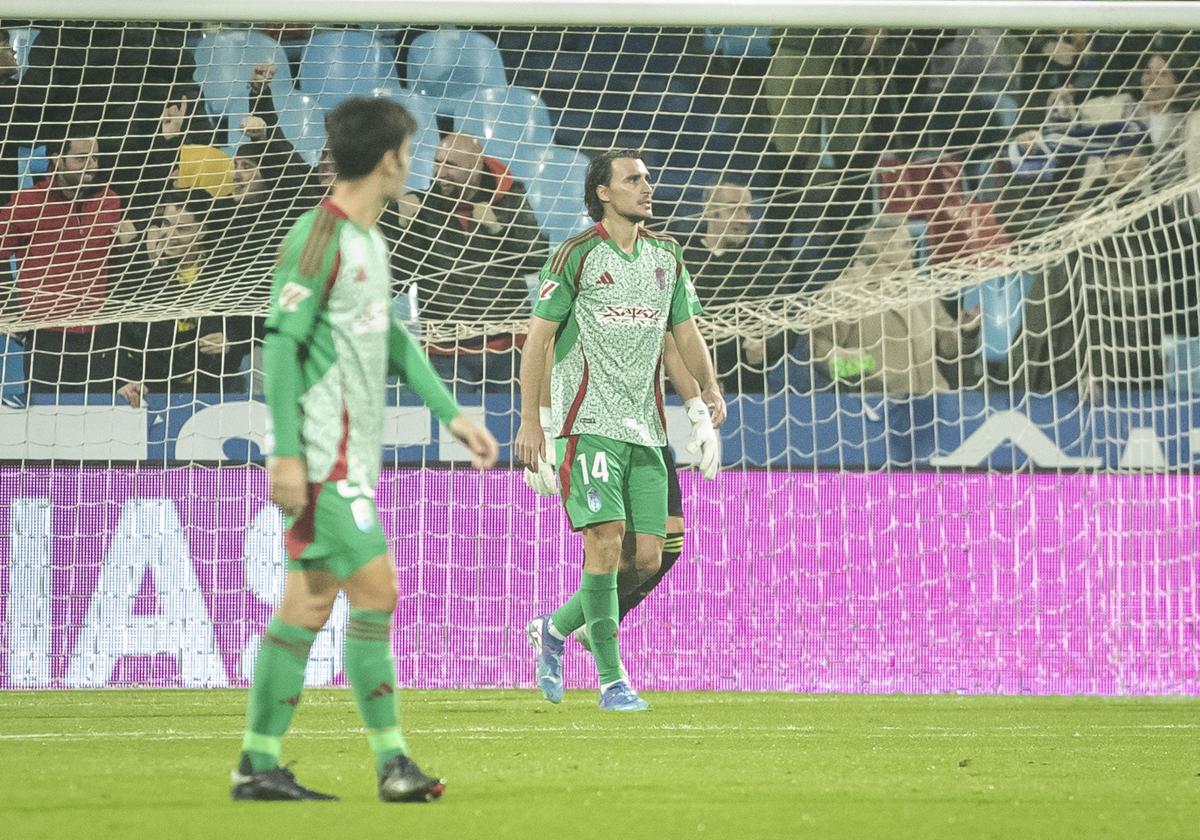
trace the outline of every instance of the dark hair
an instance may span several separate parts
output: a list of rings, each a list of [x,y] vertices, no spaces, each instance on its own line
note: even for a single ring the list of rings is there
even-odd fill
[[[238,145],[235,151],[234,159],[241,158],[249,158],[254,160],[257,165],[261,163],[269,150],[269,145],[267,141],[263,140],[248,140]]]
[[[612,176],[612,164],[614,160],[623,159],[643,160],[643,156],[640,151],[629,149],[620,149],[606,152],[591,161],[586,172],[584,191],[584,198],[587,211],[590,217],[597,222],[602,221],[604,214],[604,206],[598,197],[596,189],[600,186],[609,186]]]
[[[72,122],[65,127],[57,140],[47,140],[47,151],[53,151],[55,158],[61,157],[67,154],[71,143],[84,140],[96,140],[99,147],[100,138],[99,127],[93,123],[78,123]]]
[[[325,115],[327,145],[338,177],[348,179],[362,178],[374,171],[385,154],[402,146],[406,140],[416,133],[417,123],[403,106],[386,98],[376,97],[352,97],[343,101]]]
[[[185,212],[196,217],[198,221],[203,222],[213,207],[214,202],[209,194],[202,190],[170,190],[162,195],[157,204],[157,209],[170,205],[180,206]]]
[[[1167,70],[1175,77],[1177,89],[1176,99],[1170,103],[1171,110],[1186,111],[1194,107],[1200,95],[1200,73],[1196,67],[1196,57],[1189,53],[1184,53],[1177,49],[1152,49],[1143,55],[1138,67],[1138,71],[1144,71],[1155,56],[1164,60]],[[1134,79],[1135,85],[1140,85],[1140,72]]]

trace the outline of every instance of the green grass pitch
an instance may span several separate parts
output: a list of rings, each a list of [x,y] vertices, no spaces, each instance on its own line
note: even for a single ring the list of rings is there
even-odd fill
[[[593,693],[571,692],[558,708],[545,704],[531,691],[403,691],[402,716],[417,760],[449,779],[445,799],[430,805],[384,805],[375,801],[370,756],[348,691],[307,691],[283,751],[303,783],[341,795],[341,803],[251,804],[229,802],[227,776],[238,750],[245,703],[244,691],[180,691],[0,692],[0,838],[36,838],[370,838],[607,838],[899,838],[1151,838],[1200,838],[1200,702],[1193,700],[820,696],[765,694],[649,694],[651,713],[625,716],[600,713]]]

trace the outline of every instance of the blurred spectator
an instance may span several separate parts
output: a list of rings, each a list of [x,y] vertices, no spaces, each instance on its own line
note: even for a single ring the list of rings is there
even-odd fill
[[[118,364],[119,394],[137,408],[147,392],[191,394],[245,392],[245,379],[238,372],[242,359],[248,354],[252,328],[251,317],[217,316],[126,323],[121,325]],[[214,235],[203,226],[211,208],[212,198],[202,191],[168,193],[139,241],[130,248],[121,282],[123,302],[131,304],[169,301],[172,305],[187,309],[187,300],[197,307],[205,291],[220,293],[221,288],[206,271],[206,262]]]
[[[937,298],[899,306],[877,314],[834,322],[812,331],[812,360],[836,383],[867,391],[919,395],[951,388],[945,372],[963,357],[962,335],[975,332],[979,325],[978,312],[965,312],[958,323]],[[864,298],[906,300],[921,284],[915,270],[915,243],[906,228],[904,217],[885,213],[868,229],[849,268],[820,294],[824,305],[838,311],[853,312],[862,308]]]
[[[707,190],[701,220],[684,242],[684,261],[691,275],[700,301],[707,308],[786,293],[788,260],[755,234],[752,193],[746,185],[730,181],[721,181]],[[714,345],[717,373],[727,390],[760,393],[766,389],[766,371],[783,358],[793,340],[792,333],[781,332],[766,339],[718,339]]]
[[[18,260],[16,294],[23,316],[30,321],[76,321],[95,318],[110,296],[109,262],[122,222],[121,200],[102,180],[99,143],[93,130],[75,126],[54,157],[51,175],[31,188],[19,191],[0,212],[0,261]],[[36,393],[111,389],[114,361],[115,328],[86,326],[34,328],[23,339],[29,354],[30,391]]]
[[[1200,72],[1196,65],[1196,56],[1172,52],[1151,52],[1144,56],[1136,77],[1136,95],[1127,112],[1127,117],[1139,120],[1147,125],[1155,156],[1161,159],[1182,146],[1182,160],[1173,165],[1160,167],[1154,177],[1155,186],[1162,186],[1185,177],[1200,178],[1200,110],[1197,106],[1200,92]],[[1200,203],[1191,212],[1200,212]]]
[[[157,129],[137,186],[132,195],[133,212],[140,222],[150,217],[163,194],[170,191],[202,189],[214,198],[230,198],[234,189],[233,159],[218,146],[216,128],[202,108],[198,86],[189,85],[177,89],[162,107]]]
[[[1039,275],[1027,299],[1022,331],[1015,345],[1009,375],[1018,385],[1044,393],[1072,385],[1094,389],[1159,386],[1164,369],[1161,350],[1164,329],[1190,333],[1188,322],[1173,324],[1174,306],[1185,312],[1195,298],[1193,252],[1197,240],[1194,220],[1168,204],[1133,217],[1125,228],[1050,263]],[[1063,227],[1105,199],[1119,212],[1150,194],[1151,139],[1145,123],[1119,118],[1130,103],[1113,97],[1094,97],[1083,104],[1068,131],[1058,135],[1022,134],[1008,153],[1017,165],[1004,199],[1011,228],[1024,237]]]
[[[436,154],[433,186],[426,192],[409,196],[396,208],[386,209],[380,226],[393,242],[393,277],[402,288],[415,280],[421,320],[516,320],[527,314],[530,289],[524,277],[536,272],[548,254],[548,243],[526,199],[525,191],[501,162],[484,155],[478,140],[467,135],[454,132],[443,137]],[[508,335],[429,348],[438,372],[461,381],[510,382],[512,374],[512,339]]]
[[[870,207],[865,200],[878,156],[896,132],[898,115],[912,97],[917,80],[911,73],[896,73],[898,57],[885,41],[885,29],[799,31],[784,29],[775,34],[776,49],[762,89],[762,102],[772,118],[770,146],[785,162],[778,194],[769,208],[772,235],[809,232],[795,229],[794,223],[817,217],[826,220],[827,234],[836,235],[842,228],[858,226]]]
[[[114,152],[107,179],[109,187],[128,201],[143,184],[143,171],[168,94],[180,81],[191,78],[195,69],[185,42],[187,24],[164,21],[154,25],[122,24],[117,26],[84,21],[38,22],[39,34],[30,49],[27,67],[17,93],[11,128],[5,134],[0,163],[0,189],[7,191],[16,187],[17,150],[45,145],[52,150],[57,149],[68,126],[82,124],[97,125],[96,134]],[[141,203],[135,202],[134,218],[145,218]]]

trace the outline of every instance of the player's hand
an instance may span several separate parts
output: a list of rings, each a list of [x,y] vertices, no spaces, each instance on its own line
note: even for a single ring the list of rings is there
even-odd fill
[[[685,403],[688,418],[692,425],[692,433],[686,447],[689,452],[700,454],[699,467],[703,476],[710,480],[714,479],[720,465],[720,444],[709,407],[703,397],[695,397]]]
[[[468,419],[464,415],[460,414],[452,420],[448,427],[452,434],[472,452],[472,464],[478,469],[488,469],[495,465],[498,455],[498,443],[494,437],[487,429],[477,425]]]
[[[725,420],[727,415],[726,405],[718,385],[714,383],[701,391],[700,399],[708,409],[714,428],[719,428]]]
[[[268,467],[270,482],[271,499],[282,511],[287,516],[293,519],[301,518],[307,505],[307,472],[304,460],[296,456],[283,456],[268,459]]]
[[[554,461],[554,435],[550,409],[542,407],[539,412],[543,437],[544,455],[538,459],[536,464],[528,465],[523,473],[524,479],[528,486],[540,495],[547,496],[553,496],[558,494],[558,484]]]
[[[148,392],[143,383],[139,382],[130,382],[121,387],[118,391],[118,394],[125,399],[129,406],[136,409],[141,407],[143,395]]]
[[[532,468],[536,468],[538,462],[546,457],[545,444],[545,436],[540,423],[535,423],[522,419],[514,444],[515,454],[520,462]]]

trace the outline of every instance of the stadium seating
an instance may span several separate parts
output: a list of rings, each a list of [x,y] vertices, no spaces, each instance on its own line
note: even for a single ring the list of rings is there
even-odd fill
[[[534,172],[547,147],[553,143],[554,132],[548,109],[536,94],[526,89],[513,87],[480,88],[473,99],[460,101],[455,109],[454,120],[455,129],[481,139],[486,154],[508,164],[518,179],[523,181]]]
[[[591,222],[584,211],[583,186],[589,160],[586,156],[576,151],[557,146],[551,146],[533,168],[526,184],[529,202],[551,244],[555,245],[586,228]]]
[[[371,95],[375,90],[398,88],[399,84],[395,71],[395,57],[392,49],[381,44],[372,32],[359,29],[318,30],[305,47],[299,70],[299,87],[306,93],[325,99],[337,100],[352,95]]]
[[[235,148],[243,136],[237,127],[244,116],[249,113],[248,88],[255,65],[272,62],[276,67],[276,75],[271,84],[272,93],[278,102],[291,88],[292,82],[286,54],[278,42],[264,33],[249,29],[223,29],[202,34],[194,49],[195,73],[194,79],[201,89],[208,113],[216,119],[226,118],[229,128],[228,145]]]
[[[981,335],[982,351],[985,361],[1001,361],[1008,358],[1014,340],[1022,323],[1025,300],[1034,282],[1034,276],[1027,272],[1018,272],[991,279],[964,291],[962,303],[965,309],[979,308],[982,314]]]
[[[769,58],[772,53],[769,39],[771,31],[770,27],[710,27],[705,30],[704,42],[707,50],[732,58]]]
[[[437,114],[452,117],[457,103],[463,100],[471,100],[479,88],[505,87],[508,83],[500,52],[493,41],[478,32],[446,28],[419,35],[409,47],[406,65],[406,86],[435,101]]]
[[[325,146],[324,113],[317,98],[297,90],[291,90],[283,97],[275,100],[280,126],[288,140],[304,160],[312,166],[316,165]]]
[[[40,30],[35,27],[19,27],[8,30],[11,46],[13,50],[18,70],[18,79],[22,77],[29,66],[29,60],[30,48],[36,40]]]

